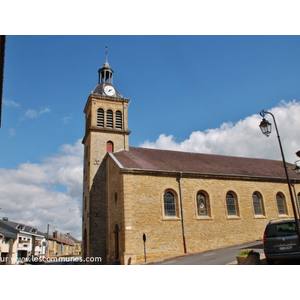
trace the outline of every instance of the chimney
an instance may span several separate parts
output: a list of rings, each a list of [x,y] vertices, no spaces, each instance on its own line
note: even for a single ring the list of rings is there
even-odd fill
[[[3,217],[3,221],[8,221],[8,217]]]
[[[53,231],[53,236],[54,238],[58,238],[58,232],[57,229],[54,233]]]

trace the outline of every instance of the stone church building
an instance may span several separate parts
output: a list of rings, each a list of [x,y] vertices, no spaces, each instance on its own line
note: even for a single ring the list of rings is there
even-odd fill
[[[101,257],[104,264],[117,260],[122,264],[143,264],[146,256],[147,261],[190,253],[200,252],[262,239],[264,230],[268,221],[273,218],[293,216],[291,201],[282,162],[270,160],[183,152],[129,147],[128,110],[129,99],[122,96],[113,85],[113,71],[107,60],[99,70],[99,83],[89,95],[84,111],[86,116],[85,135],[83,139],[84,150],[83,216],[82,220],[83,248],[83,258]],[[296,194],[300,189],[300,178],[294,171],[288,171]]]

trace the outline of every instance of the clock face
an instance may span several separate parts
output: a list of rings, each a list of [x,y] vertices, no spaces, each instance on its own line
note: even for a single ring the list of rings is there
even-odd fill
[[[105,94],[109,96],[113,96],[115,94],[115,90],[113,86],[105,86],[104,89]]]

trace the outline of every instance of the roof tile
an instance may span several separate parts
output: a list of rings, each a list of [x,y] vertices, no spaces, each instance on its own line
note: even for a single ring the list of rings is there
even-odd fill
[[[131,147],[129,151],[121,151],[113,154],[125,169],[131,169],[174,172],[193,173],[217,175],[231,175],[257,177],[278,178],[286,178],[282,162],[273,160],[239,157],[210,154],[194,153],[165,150]],[[300,180],[300,177],[293,171],[289,169],[289,175],[291,179],[296,179]],[[295,166],[287,164],[292,168]]]

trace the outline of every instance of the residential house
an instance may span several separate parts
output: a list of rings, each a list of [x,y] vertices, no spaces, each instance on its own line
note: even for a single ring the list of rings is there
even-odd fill
[[[68,234],[60,234],[59,237],[61,239],[68,242],[73,244],[74,245],[72,249],[71,248],[72,254],[72,255],[76,256],[80,256],[81,254],[81,241],[80,241],[72,236],[70,233],[66,233]]]
[[[0,220],[0,233],[5,237],[4,244],[2,240],[2,245],[9,245],[4,248],[6,252],[2,251],[4,254],[0,256],[7,257],[11,258],[10,264],[15,264],[26,261],[29,257],[34,256],[42,257],[45,256],[45,236],[41,233],[35,228],[21,223],[10,221],[6,218],[3,218],[3,220]]]

